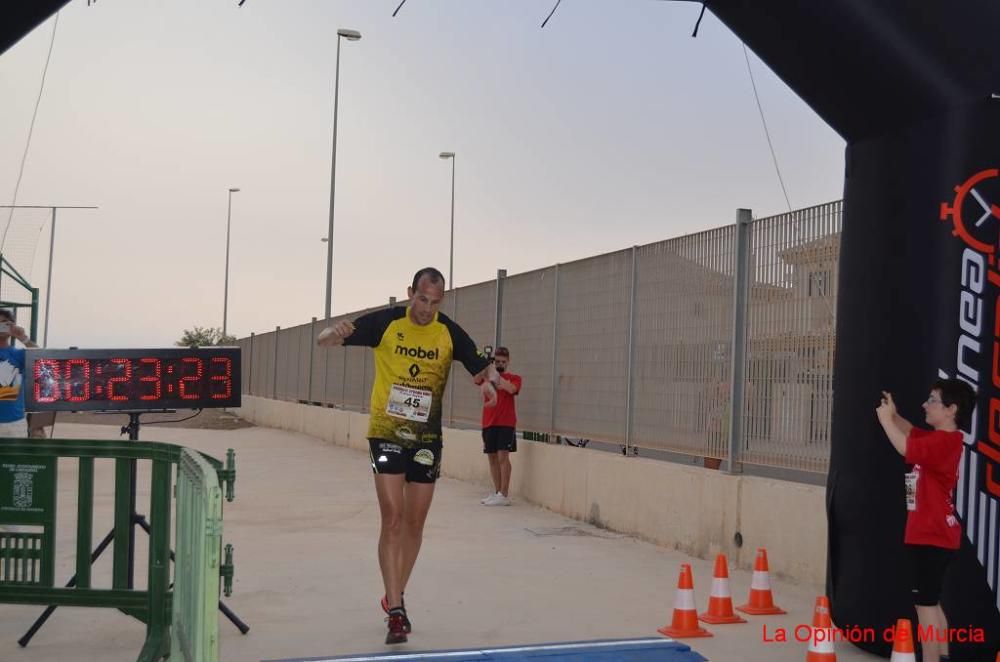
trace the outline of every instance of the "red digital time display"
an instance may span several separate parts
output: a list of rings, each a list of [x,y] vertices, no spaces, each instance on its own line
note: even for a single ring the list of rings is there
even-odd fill
[[[240,406],[240,348],[222,347],[214,348],[140,350],[27,350],[26,407],[29,411],[48,411],[186,409]]]

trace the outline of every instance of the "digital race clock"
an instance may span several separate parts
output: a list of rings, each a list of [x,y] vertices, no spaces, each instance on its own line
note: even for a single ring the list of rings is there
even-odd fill
[[[25,407],[28,411],[63,411],[193,409],[240,406],[240,349],[235,347],[211,347],[138,350],[74,349],[66,350],[28,349],[26,354]]]

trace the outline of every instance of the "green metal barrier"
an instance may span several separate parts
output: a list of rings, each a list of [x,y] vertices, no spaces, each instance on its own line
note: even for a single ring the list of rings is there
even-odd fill
[[[54,578],[54,552],[56,465],[54,458],[41,458],[29,456],[1,455],[0,460],[0,523],[43,528],[41,532],[0,531],[0,584],[8,583],[24,586],[52,585]]]
[[[173,623],[171,633],[171,649],[181,654],[186,662],[215,662],[219,656],[218,600],[220,576],[225,578],[225,593],[227,597],[231,594],[232,569],[231,546],[227,546],[225,563],[221,560],[222,526],[222,492],[216,470],[199,454],[186,449],[182,452],[178,468],[176,548],[175,557],[175,583],[173,599]],[[229,450],[227,465],[231,467],[233,462],[233,451]]]
[[[221,482],[227,485],[227,498],[231,500],[235,473],[231,449],[227,468],[211,457],[172,444],[132,441],[46,440],[0,439],[0,525],[17,525],[18,531],[0,531],[0,603],[116,608],[143,621],[147,627],[146,641],[137,659],[141,662],[158,660],[169,655],[171,647],[171,616],[179,612],[180,632],[174,636],[187,660],[213,662],[218,659],[218,620],[215,608],[218,602],[220,570],[231,576],[233,571],[218,562],[221,539]],[[91,584],[91,545],[93,522],[95,458],[115,459],[115,527],[112,589],[93,588]],[[75,581],[62,588],[55,586],[57,459],[79,457]],[[133,525],[129,465],[132,460],[152,461],[149,558],[146,590],[132,590],[128,569],[128,529]],[[178,465],[178,543],[186,546],[179,550],[174,592],[184,602],[172,611],[169,569],[172,467]],[[195,602],[200,606],[197,621],[186,609]],[[215,556],[206,551],[214,542]]]

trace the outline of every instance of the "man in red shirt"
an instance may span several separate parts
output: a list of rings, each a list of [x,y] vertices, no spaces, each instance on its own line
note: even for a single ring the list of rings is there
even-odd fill
[[[509,372],[509,350],[505,347],[497,347],[494,358],[494,366],[500,378],[496,385],[497,401],[494,407],[484,406],[482,417],[482,432],[484,451],[487,455],[495,492],[480,501],[484,506],[509,506],[511,502],[509,495],[511,468],[509,454],[516,451],[516,420],[515,397],[520,391],[522,380],[520,376]]]
[[[890,392],[883,392],[880,406],[876,410],[879,421],[893,446],[914,469],[906,475],[906,500],[908,513],[904,541],[912,572],[911,585],[919,623],[924,631],[932,627],[935,635],[922,640],[923,662],[935,662],[948,659],[947,621],[939,602],[944,575],[949,562],[960,545],[962,530],[955,514],[952,497],[958,478],[958,468],[963,449],[963,435],[960,429],[968,427],[975,404],[975,393],[970,385],[958,378],[936,381],[923,407],[926,422],[933,430],[918,429],[898,414]]]

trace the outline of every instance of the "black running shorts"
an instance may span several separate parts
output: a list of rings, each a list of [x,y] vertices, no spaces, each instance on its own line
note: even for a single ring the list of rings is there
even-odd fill
[[[484,448],[483,452],[489,454],[499,451],[516,452],[517,448],[515,428],[503,426],[492,426],[483,428],[482,433]]]
[[[381,439],[369,439],[371,464],[375,474],[406,474],[406,482],[423,483],[434,483],[440,475],[442,445],[440,441],[429,443],[417,444],[412,447],[404,447],[397,443]]]
[[[955,550],[923,545],[905,545],[911,572],[910,583],[915,605],[920,606],[934,606],[939,603],[945,572]]]

